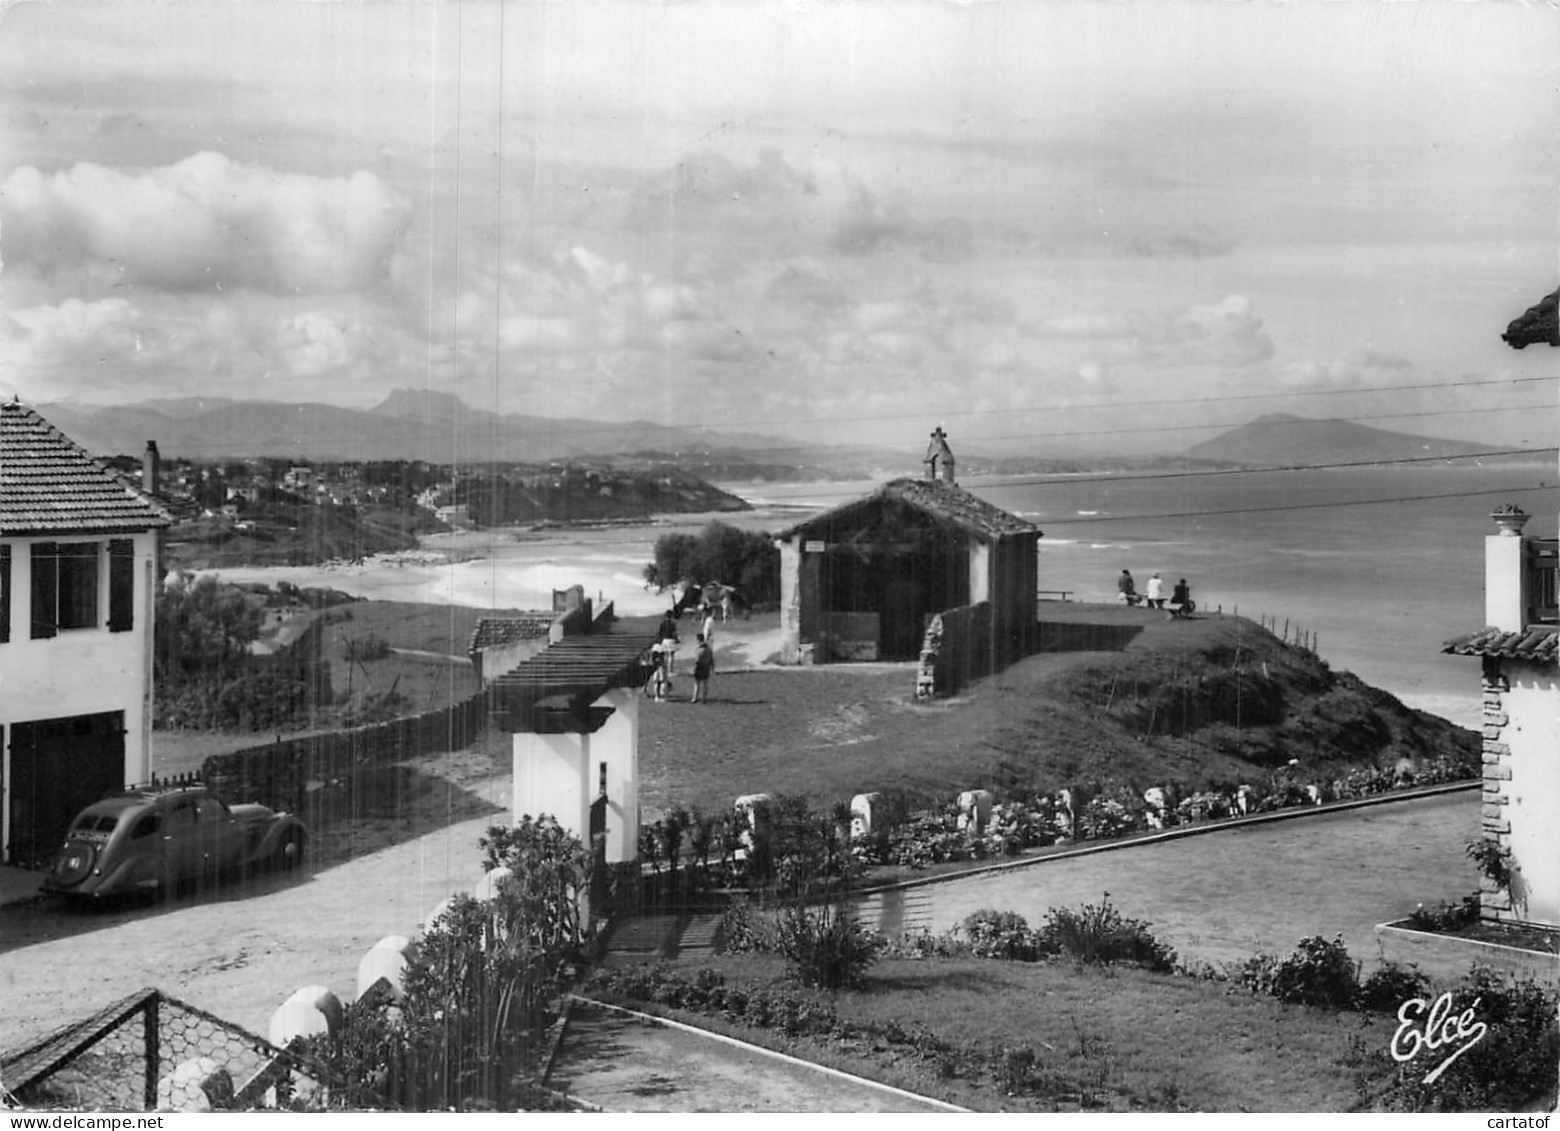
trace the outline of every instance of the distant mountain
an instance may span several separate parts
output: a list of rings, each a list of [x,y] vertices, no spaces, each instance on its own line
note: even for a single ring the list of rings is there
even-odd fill
[[[1407,434],[1373,428],[1338,419],[1315,419],[1286,414],[1264,415],[1247,424],[1186,450],[1189,459],[1252,466],[1263,466],[1466,456],[1489,450],[1490,445]]]
[[[591,455],[608,456],[655,450],[673,454],[758,451],[776,446],[776,437],[667,426],[642,421],[622,422],[501,414],[472,407],[453,395],[422,390],[398,389],[367,411],[317,403],[295,404],[215,398],[174,398],[109,407],[66,402],[38,406],[43,416],[94,455],[137,454],[153,439],[164,456],[208,459],[262,457],[351,460],[411,459],[443,464],[538,462]]]

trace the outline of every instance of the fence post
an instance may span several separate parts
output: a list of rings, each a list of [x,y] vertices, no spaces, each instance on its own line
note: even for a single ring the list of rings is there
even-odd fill
[[[155,991],[149,994],[143,1013],[144,1026],[145,1074],[143,1086],[144,1111],[155,1111],[157,1107],[160,1062],[159,994]]]

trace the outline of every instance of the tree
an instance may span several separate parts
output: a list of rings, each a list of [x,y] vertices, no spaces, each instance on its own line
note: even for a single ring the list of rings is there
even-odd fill
[[[662,535],[655,543],[654,560],[642,571],[646,582],[660,591],[684,581],[699,584],[715,581],[734,586],[749,604],[771,603],[780,600],[779,552],[767,535],[761,532],[742,530],[716,520],[709,523],[697,536],[683,533]]]
[[[265,609],[238,588],[221,584],[210,575],[196,579],[185,573],[166,586],[157,603],[155,631],[155,653],[159,678],[172,682],[219,679],[225,667],[247,657],[250,645],[257,639]]]

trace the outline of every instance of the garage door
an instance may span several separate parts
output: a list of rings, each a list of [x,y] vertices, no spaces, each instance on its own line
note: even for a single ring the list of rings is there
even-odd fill
[[[125,734],[123,712],[109,712],[14,724],[10,729],[6,862],[19,866],[36,866],[48,861],[61,842],[72,818],[82,807],[124,786]]]

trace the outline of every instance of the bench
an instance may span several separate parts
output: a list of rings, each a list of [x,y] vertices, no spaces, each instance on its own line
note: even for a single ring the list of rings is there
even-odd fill
[[[1070,601],[1073,591],[1064,589],[1041,589],[1037,591],[1037,598],[1041,600],[1049,600],[1066,602]]]

